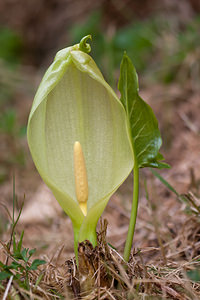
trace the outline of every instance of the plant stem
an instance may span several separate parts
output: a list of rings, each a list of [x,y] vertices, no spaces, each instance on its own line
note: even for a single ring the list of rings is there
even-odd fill
[[[76,227],[76,226],[73,222],[74,237],[74,251],[77,265],[78,267],[78,240],[80,228]]]
[[[133,239],[135,228],[137,214],[138,206],[139,188],[139,168],[137,164],[136,159],[135,162],[133,172],[133,177],[134,175],[133,182],[133,200],[132,205],[131,214],[128,231],[127,237],[124,250],[124,259],[127,263],[129,260]]]

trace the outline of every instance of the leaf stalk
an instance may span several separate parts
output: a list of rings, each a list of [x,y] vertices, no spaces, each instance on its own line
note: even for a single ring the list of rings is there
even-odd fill
[[[129,260],[134,234],[136,222],[138,207],[139,189],[139,169],[136,159],[135,162],[133,172],[133,199],[131,213],[128,231],[127,237],[124,250],[124,256],[123,256],[125,261],[128,262]]]

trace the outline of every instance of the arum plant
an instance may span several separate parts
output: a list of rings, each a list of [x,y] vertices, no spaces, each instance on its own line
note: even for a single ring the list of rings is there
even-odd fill
[[[139,168],[147,167],[160,168],[170,168],[166,163],[161,162],[164,158],[159,152],[162,142],[157,120],[151,108],[139,95],[138,77],[135,69],[129,57],[125,53],[121,62],[119,83],[118,84],[118,88],[121,94],[121,101],[126,111],[127,121],[134,159],[133,178],[133,200],[130,221],[124,252],[124,257],[125,261],[129,260],[130,253],[132,244],[136,221],[138,204],[139,190]]]
[[[96,225],[110,197],[127,177],[133,168],[133,154],[129,134],[129,129],[126,114],[122,104],[114,92],[104,79],[93,59],[89,55],[90,47],[87,41],[91,36],[85,36],[80,43],[62,50],[57,53],[54,61],[48,69],[43,78],[36,94],[29,116],[27,134],[29,147],[36,167],[44,181],[49,187],[62,208],[71,219],[73,225],[75,252],[77,256],[78,243],[88,239],[95,246],[96,244]]]

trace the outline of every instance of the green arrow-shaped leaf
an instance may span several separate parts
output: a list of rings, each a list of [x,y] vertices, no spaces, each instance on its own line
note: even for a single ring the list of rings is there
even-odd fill
[[[145,167],[164,168],[170,167],[165,163],[159,162],[164,159],[162,155],[159,152],[162,142],[159,129],[157,120],[150,106],[139,96],[138,91],[139,91],[138,78],[136,71],[129,57],[125,53],[121,63],[120,71],[120,75],[118,87],[121,94],[121,101],[127,113],[133,150],[135,159],[139,168]]]

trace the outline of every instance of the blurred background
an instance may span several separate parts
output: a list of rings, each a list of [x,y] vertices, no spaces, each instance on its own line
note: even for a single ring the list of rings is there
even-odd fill
[[[200,146],[199,140],[200,128],[199,120],[200,104],[200,0],[83,0],[0,0],[0,201],[2,208],[0,222],[0,234],[3,239],[8,228],[9,220],[5,207],[12,208],[12,190],[13,174],[15,174],[15,187],[19,203],[25,202],[24,212],[22,216],[23,224],[31,233],[31,238],[25,234],[28,244],[32,243],[41,250],[48,248],[53,239],[55,244],[70,237],[71,231],[67,233],[62,230],[63,222],[71,223],[62,213],[49,192],[44,186],[32,162],[28,149],[26,139],[26,128],[29,111],[38,85],[46,69],[52,61],[57,51],[61,49],[79,42],[82,37],[90,33],[93,37],[91,54],[95,60],[110,85],[116,90],[120,63],[125,49],[133,62],[139,75],[141,95],[153,108],[158,119],[163,139],[163,147],[161,152],[165,155],[166,161],[172,165],[172,169],[162,173],[181,193],[193,188],[194,194],[199,195],[200,162],[199,158]],[[105,216],[109,218],[110,230],[109,234],[118,247],[122,246],[127,228],[127,215],[130,208],[131,186],[128,180],[106,210]],[[172,206],[171,194],[158,187],[157,198],[153,196],[154,201],[166,201],[168,208]],[[144,221],[148,223],[148,212],[143,213],[143,218],[138,222],[137,233],[141,235],[140,226],[143,227],[142,238],[147,236],[153,240],[155,236],[149,236],[149,228],[144,226]],[[152,183],[151,175],[145,170],[142,177],[151,181],[151,189],[159,182]],[[136,245],[145,245],[145,239],[136,239]],[[73,244],[71,239],[67,250],[73,252]],[[116,204],[119,208],[115,213],[111,213]],[[159,214],[162,219],[167,207],[163,207],[163,213]],[[146,200],[141,201],[141,207],[146,205]],[[125,206],[127,214],[121,213]],[[49,237],[49,225],[52,229]],[[115,214],[122,214],[121,219]]]

